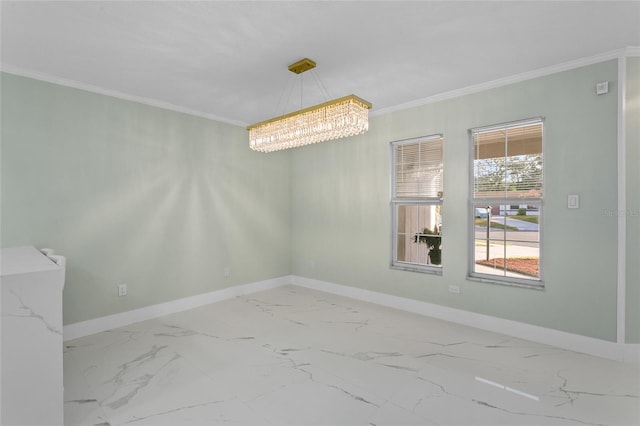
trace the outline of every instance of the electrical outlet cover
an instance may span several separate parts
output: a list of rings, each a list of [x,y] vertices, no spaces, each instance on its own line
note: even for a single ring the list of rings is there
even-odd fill
[[[567,198],[567,205],[569,209],[577,209],[581,206],[580,205],[579,195],[575,194],[569,194]]]

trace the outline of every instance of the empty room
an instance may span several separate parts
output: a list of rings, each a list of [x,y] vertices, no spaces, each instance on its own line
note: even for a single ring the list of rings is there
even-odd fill
[[[0,97],[0,231],[1,253],[0,423],[4,425],[268,425],[640,425],[640,1],[1,1]]]

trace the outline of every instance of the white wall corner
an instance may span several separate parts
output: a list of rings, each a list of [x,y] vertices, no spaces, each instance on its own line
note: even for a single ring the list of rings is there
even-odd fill
[[[617,197],[618,201],[617,208],[617,212],[625,212],[627,208],[626,197],[626,82],[627,78],[626,71],[626,56],[620,56],[618,60],[618,91],[617,146]],[[626,214],[617,214],[617,286],[617,342],[621,344],[625,344],[626,325]]]
[[[183,311],[245,295],[275,288],[292,283],[292,276],[283,276],[276,278],[234,286],[202,294],[179,299],[164,303],[145,307],[129,311],[67,325],[63,327],[63,340],[67,341],[143,321]]]
[[[463,325],[569,350],[603,358],[629,363],[640,364],[640,345],[622,344],[519,322],[490,316],[420,301],[322,281],[298,276],[293,276],[293,284],[299,286],[365,301]]]

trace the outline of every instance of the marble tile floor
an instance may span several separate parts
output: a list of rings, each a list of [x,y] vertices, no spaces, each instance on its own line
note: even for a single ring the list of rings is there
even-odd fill
[[[66,342],[64,360],[65,425],[501,425],[640,425],[640,374],[638,367],[551,347],[295,286],[285,286]]]

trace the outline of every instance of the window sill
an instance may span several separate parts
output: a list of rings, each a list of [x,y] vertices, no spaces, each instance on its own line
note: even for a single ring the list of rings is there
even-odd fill
[[[404,271],[411,272],[415,272],[433,275],[442,276],[443,274],[442,267],[422,266],[413,265],[409,264],[391,264],[390,267],[391,269]]]
[[[489,284],[493,284],[511,287],[515,287],[540,291],[544,291],[545,289],[544,281],[537,281],[531,280],[531,282],[527,282],[526,280],[502,279],[488,275],[472,274],[467,276],[467,280],[477,282]]]

